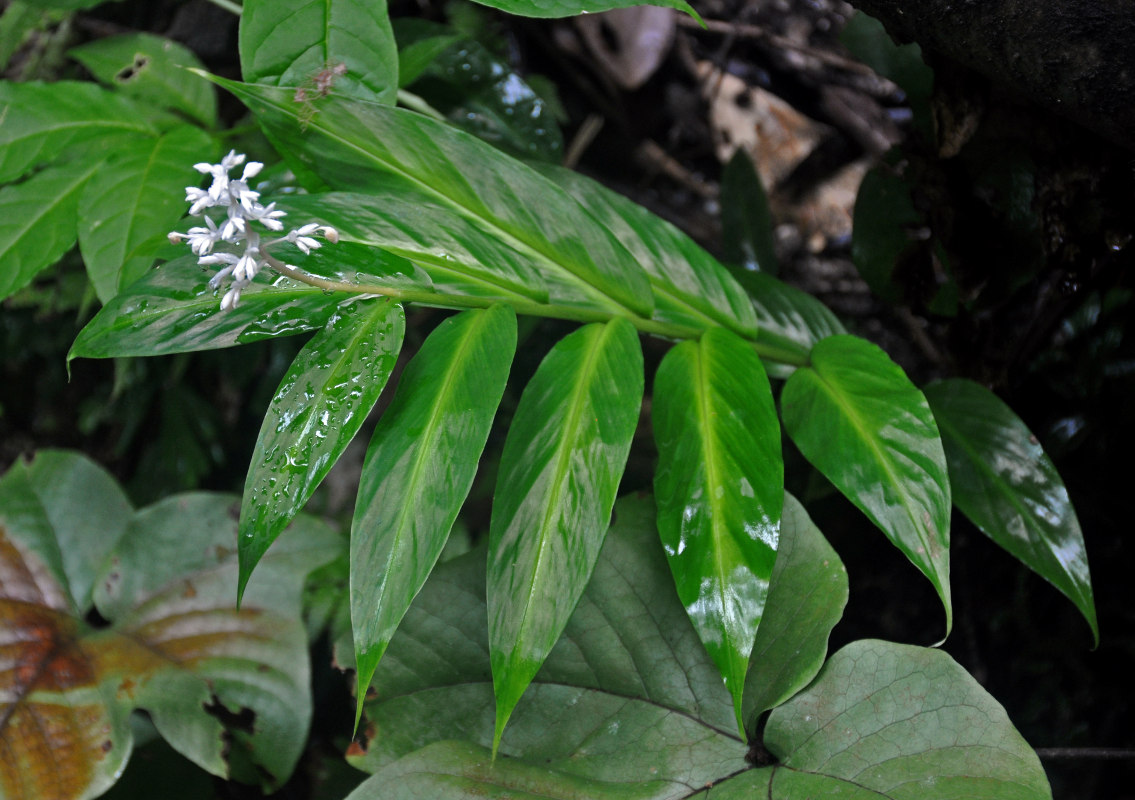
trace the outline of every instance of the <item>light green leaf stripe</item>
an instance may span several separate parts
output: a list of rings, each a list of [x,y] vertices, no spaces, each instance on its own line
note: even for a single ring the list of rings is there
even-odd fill
[[[993,393],[971,380],[951,379],[931,384],[924,390],[943,436],[954,503],[980,530],[1067,596],[1085,616],[1098,646],[1099,635],[1087,554],[1079,523],[1065,487],[1053,463],[1029,429],[1011,409]]]
[[[776,556],[784,494],[780,431],[769,382],[757,354],[741,338],[721,328],[711,328],[696,342],[681,342],[666,355],[655,377],[653,423],[660,458],[655,480],[659,532],[679,596],[701,640],[718,667],[732,696],[738,730],[743,732],[742,695],[752,647],[763,615]]]
[[[363,468],[351,536],[351,613],[356,661],[358,713],[375,669],[397,627],[440,556],[458,512],[472,484],[509,371],[516,344],[516,316],[507,306],[494,306],[489,309],[469,311],[445,320],[429,337],[405,369],[390,408],[383,415],[372,438]]]
[[[464,217],[536,263],[549,283],[566,282],[612,313],[650,318],[654,299],[646,274],[618,239],[563,190],[517,160],[483,142],[448,125],[408,111],[371,104],[352,102],[332,95],[321,99],[312,118],[302,121],[290,92],[268,86],[243,84],[211,76],[215,82],[232,92],[256,114],[264,130],[277,144],[281,152],[292,156],[297,170],[315,174],[333,189],[365,191],[392,178],[410,184],[459,216]]]
[[[947,636],[952,625],[949,577],[950,488],[941,438],[927,401],[901,370],[880,348],[856,336],[833,336],[819,342],[812,350],[811,366],[797,369],[787,381],[780,400],[785,429],[807,459],[849,499],[866,514],[933,584],[945,608]]]
[[[238,547],[240,559],[239,599],[258,560],[306,502],[353,438],[377,400],[395,364],[403,341],[405,322],[402,307],[385,299],[348,301],[340,304],[323,329],[302,349],[283,378],[262,423],[245,484],[241,508]]]
[[[560,635],[589,580],[609,525],[611,510],[637,423],[643,392],[643,361],[637,335],[628,320],[616,319],[604,324],[587,325],[555,344],[524,391],[503,450],[490,527],[487,584],[490,653],[497,708],[493,752],[515,706]]]
[[[396,100],[398,84],[398,56],[385,0],[245,0],[242,7],[239,48],[243,78],[248,82],[301,88],[308,100],[312,104],[329,91],[391,106]],[[314,105],[308,105],[305,113],[314,113]]]

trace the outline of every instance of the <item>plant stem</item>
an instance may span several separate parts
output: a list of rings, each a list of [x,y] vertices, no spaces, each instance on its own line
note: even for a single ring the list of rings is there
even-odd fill
[[[600,310],[557,304],[536,302],[522,297],[501,298],[446,294],[434,291],[372,284],[355,284],[318,277],[283,262],[262,250],[261,256],[274,270],[291,279],[331,292],[384,296],[400,301],[453,309],[470,308],[485,308],[499,302],[507,302],[518,314],[568,320],[583,323],[606,322],[619,315],[627,318],[640,332],[670,339],[696,339],[704,332],[702,328],[662,322],[632,314],[621,314]],[[807,363],[807,357],[799,352],[799,348],[775,341],[753,341],[752,346],[759,355],[779,362],[800,366]]]
[[[238,16],[242,14],[242,7],[230,0],[208,0],[213,4]]]

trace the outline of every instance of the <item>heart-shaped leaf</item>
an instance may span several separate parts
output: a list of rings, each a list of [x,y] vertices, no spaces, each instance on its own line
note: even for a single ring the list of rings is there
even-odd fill
[[[516,344],[516,315],[506,306],[496,306],[484,311],[469,311],[444,321],[426,340],[404,371],[393,401],[378,423],[364,462],[351,536],[351,608],[360,712],[366,687],[396,628],[442,552],[459,509],[469,491],[505,385]]]
[[[385,299],[348,301],[339,305],[322,330],[305,345],[285,374],[264,418],[245,483],[240,518],[239,552],[241,569],[238,592],[239,598],[258,560],[308,500],[360,428],[381,393],[393,369],[403,341],[405,322],[402,307]]]
[[[733,697],[737,728],[743,731],[742,694],[754,639],[761,621],[776,554],[784,492],[780,429],[770,387],[759,357],[748,343],[722,328],[710,328],[698,342],[686,341],[672,348],[662,361],[655,379],[652,417],[660,457],[655,479],[659,531],[679,595],[704,645],[718,666]]]
[[[643,393],[643,360],[635,329],[624,318],[582,327],[556,344],[527,385],[509,429],[498,474],[489,537],[488,584],[489,640],[497,708],[494,751],[513,708],[557,641],[589,579],[607,531],[611,510],[637,424]]]
[[[822,340],[813,348],[810,366],[797,369],[786,383],[780,400],[785,429],[806,458],[885,533],[933,584],[945,608],[947,636],[952,624],[949,578],[950,487],[940,435],[926,399],[903,372],[880,348],[856,336],[835,336]]]
[[[963,379],[950,379],[930,384],[925,392],[943,437],[954,503],[979,529],[1066,595],[1076,605],[1090,625],[1097,646],[1099,637],[1086,549],[1076,514],[1057,470],[1033,434],[1004,402],[979,384]]]

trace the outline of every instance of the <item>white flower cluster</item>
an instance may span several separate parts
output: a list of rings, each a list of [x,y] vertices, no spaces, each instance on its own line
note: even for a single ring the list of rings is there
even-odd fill
[[[221,302],[222,311],[236,307],[241,294],[261,268],[271,264],[267,248],[282,242],[293,243],[306,254],[322,245],[314,236],[319,235],[333,243],[338,241],[338,232],[332,227],[315,223],[306,224],[278,238],[262,241],[260,232],[249,224],[256,221],[267,230],[277,232],[285,229],[281,219],[286,213],[276,208],[274,202],[264,205],[259,202],[260,193],[249,188],[248,182],[262,170],[263,163],[247,162],[239,179],[231,179],[228,172],[245,162],[245,155],[230,151],[219,164],[197,163],[194,169],[213,178],[209,189],[186,187],[186,201],[190,203],[189,215],[203,217],[206,227],[191,227],[187,233],[171,232],[168,237],[172,243],[187,241],[201,266],[222,266],[208,283],[215,292],[230,275],[232,281]],[[204,211],[214,207],[224,208],[227,217],[219,224]]]

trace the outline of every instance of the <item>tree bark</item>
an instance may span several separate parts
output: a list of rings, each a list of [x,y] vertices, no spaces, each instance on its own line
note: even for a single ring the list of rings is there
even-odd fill
[[[1013,91],[1128,148],[1135,149],[1135,3],[1130,0],[851,0],[852,4],[882,21],[891,35],[901,42],[916,42],[985,75]]]

